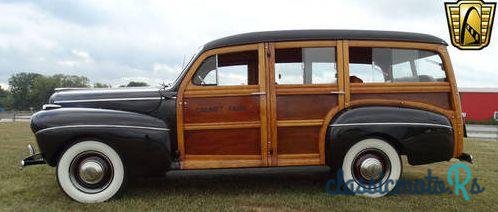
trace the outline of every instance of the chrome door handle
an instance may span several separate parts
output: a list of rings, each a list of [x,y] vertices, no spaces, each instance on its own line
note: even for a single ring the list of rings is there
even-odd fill
[[[266,95],[266,92],[254,92],[252,93],[250,94],[252,95]]]
[[[329,93],[334,94],[345,94],[345,92],[343,91],[332,91]]]

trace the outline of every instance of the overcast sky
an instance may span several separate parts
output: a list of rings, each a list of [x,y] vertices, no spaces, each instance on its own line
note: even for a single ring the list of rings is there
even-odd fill
[[[153,85],[173,81],[180,71],[183,61],[194,53],[205,43],[218,38],[234,34],[256,31],[294,29],[361,29],[405,31],[432,34],[450,42],[444,8],[444,0],[416,0],[390,1],[386,0],[366,1],[335,1],[331,0],[285,1],[252,0],[248,1],[223,0],[211,1],[192,1],[188,0],[174,1],[125,1],[121,0],[105,1],[80,1],[44,0],[32,1],[14,0],[10,1],[0,0],[0,86],[5,87],[11,75],[18,72],[34,72],[51,75],[60,73],[88,76],[92,82],[110,83],[114,86],[124,84],[131,80],[145,81]],[[450,46],[448,47],[455,71],[459,87],[498,87],[498,32],[493,33],[490,46],[480,51],[462,51]]]

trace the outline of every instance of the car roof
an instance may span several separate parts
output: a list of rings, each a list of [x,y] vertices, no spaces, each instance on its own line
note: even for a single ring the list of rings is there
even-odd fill
[[[203,51],[223,47],[247,44],[266,42],[293,41],[316,40],[370,40],[393,41],[402,41],[426,43],[448,45],[445,41],[437,37],[430,35],[418,33],[391,31],[358,30],[282,30],[280,31],[273,31],[253,32],[234,35],[214,40],[204,45]]]

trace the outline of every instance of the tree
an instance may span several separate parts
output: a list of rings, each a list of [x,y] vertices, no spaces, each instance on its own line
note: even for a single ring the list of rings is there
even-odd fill
[[[94,84],[93,87],[96,88],[109,88],[113,87],[109,84],[101,83],[98,83],[98,82]]]
[[[126,86],[123,85],[119,87],[144,87],[149,86],[146,82],[142,82],[133,81],[129,82]]]
[[[42,105],[47,103],[49,98],[54,92],[57,87],[89,87],[89,81],[87,77],[81,76],[60,74],[51,76],[45,76],[34,73],[19,73],[9,77],[9,85],[11,89],[11,100],[12,108],[19,110],[27,110],[31,108],[38,109],[42,107]]]
[[[51,95],[55,92],[55,88],[61,87],[60,84],[59,78],[54,77],[40,76],[33,82],[33,89],[31,98],[33,103],[29,106],[35,109],[40,109],[43,105],[44,104],[48,103],[48,100]]]
[[[0,108],[6,109],[10,109],[10,96],[8,91],[3,89],[0,85]]]
[[[33,96],[33,85],[37,78],[43,77],[42,75],[34,73],[19,73],[14,75],[9,78],[9,83],[11,96],[12,106],[14,109],[23,110],[29,109],[33,105],[34,101],[32,98]]]
[[[53,76],[51,76],[59,82],[58,86],[62,88],[82,88],[89,87],[89,80],[88,78],[83,76],[69,75],[58,74]]]

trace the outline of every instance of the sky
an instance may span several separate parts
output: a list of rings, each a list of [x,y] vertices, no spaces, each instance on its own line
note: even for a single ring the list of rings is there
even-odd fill
[[[404,31],[431,34],[450,42],[443,0],[391,0],[361,1],[309,0],[305,1],[275,0],[271,1],[265,0],[238,1],[234,0],[200,1],[185,0],[177,1],[151,1],[147,0],[135,1],[113,0],[82,1],[42,0],[0,0],[0,86],[6,89],[10,75],[20,72],[34,72],[48,75],[59,74],[83,75],[88,77],[92,83],[99,82],[119,86],[131,81],[144,81],[152,85],[171,82],[178,76],[184,63],[206,43],[212,40],[239,33],[258,31],[298,29],[356,29]],[[459,87],[498,87],[498,68],[496,64],[498,57],[498,32],[494,32],[489,47],[479,51],[464,51],[448,46]]]

